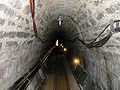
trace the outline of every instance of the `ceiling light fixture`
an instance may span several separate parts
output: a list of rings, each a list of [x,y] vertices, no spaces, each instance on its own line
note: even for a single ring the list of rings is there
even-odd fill
[[[58,21],[59,26],[63,25],[62,24],[62,16],[59,16],[57,21]]]

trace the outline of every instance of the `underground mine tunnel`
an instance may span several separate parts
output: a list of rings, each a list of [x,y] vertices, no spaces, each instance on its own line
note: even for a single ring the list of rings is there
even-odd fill
[[[120,24],[120,0],[0,0],[0,90],[62,90],[120,90]]]

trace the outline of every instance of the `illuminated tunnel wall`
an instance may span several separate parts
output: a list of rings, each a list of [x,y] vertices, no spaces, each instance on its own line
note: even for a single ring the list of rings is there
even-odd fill
[[[37,24],[39,38],[36,38],[34,33],[30,7],[29,0],[0,0],[0,86],[0,90],[4,90],[9,87],[17,80],[26,72],[38,61],[40,56],[44,51],[52,46],[56,39],[56,34],[61,36],[59,37],[63,39],[62,41],[67,48],[71,50],[71,55],[77,55],[84,59],[86,63],[86,69],[92,76],[101,90],[119,90],[120,88],[120,51],[120,33],[115,33],[106,44],[102,47],[98,48],[94,48],[88,49],[78,41],[72,42],[68,41],[77,37],[83,40],[87,40],[94,39],[105,27],[108,22],[112,19],[120,19],[120,5],[119,0],[35,0],[35,4],[36,10],[35,17]],[[39,84],[40,76],[44,76],[42,70],[40,70],[27,90],[36,90],[39,88]],[[89,79],[88,75],[84,81],[84,88],[87,90],[89,83]],[[59,16],[62,16],[62,26],[59,26],[57,21]]]

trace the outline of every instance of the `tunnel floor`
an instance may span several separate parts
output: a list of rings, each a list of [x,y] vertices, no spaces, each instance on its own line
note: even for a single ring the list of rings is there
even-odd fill
[[[47,77],[46,82],[45,80],[45,84],[42,89],[43,90],[80,90],[78,85],[73,75],[69,65],[64,55],[54,55],[51,59],[51,64],[48,71],[49,71]]]

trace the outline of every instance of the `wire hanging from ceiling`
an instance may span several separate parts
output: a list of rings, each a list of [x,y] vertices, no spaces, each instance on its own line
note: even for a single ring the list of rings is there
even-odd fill
[[[100,47],[104,45],[111,37],[113,34],[114,32],[115,34],[116,30],[115,32],[116,28],[115,29],[113,24],[116,23],[120,22],[120,20],[113,20],[115,21],[111,20],[110,22],[105,28],[93,41],[89,43],[84,42],[84,40],[82,40],[78,37],[77,37],[72,40],[69,40],[73,42],[77,40],[79,41],[88,48]],[[99,39],[101,35],[106,31],[109,26],[110,26],[110,30],[108,34],[103,38],[101,40],[97,41],[98,37]],[[119,27],[119,29],[120,29],[120,28]],[[117,31],[118,31],[119,30],[117,30]]]
[[[29,0],[30,4],[31,11],[33,22],[33,27],[36,38],[37,36],[38,31],[35,18],[35,0]]]

